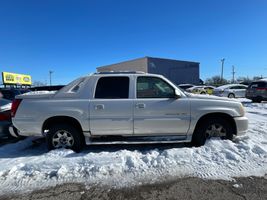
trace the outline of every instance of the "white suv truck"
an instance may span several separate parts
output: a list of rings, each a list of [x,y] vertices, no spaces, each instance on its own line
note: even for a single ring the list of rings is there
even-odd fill
[[[100,72],[77,79],[55,93],[18,95],[12,105],[12,120],[14,127],[18,129],[18,134],[22,136],[45,136],[49,150],[59,148],[70,148],[77,152],[81,150],[85,144],[92,143],[96,144],[117,143],[160,143],[183,142],[190,142],[195,146],[199,146],[204,145],[207,138],[212,137],[219,137],[227,139],[231,139],[236,135],[240,135],[245,133],[248,127],[248,121],[245,115],[244,109],[241,103],[234,100],[220,97],[200,95],[196,95],[185,93],[169,80],[160,75],[137,72]]]

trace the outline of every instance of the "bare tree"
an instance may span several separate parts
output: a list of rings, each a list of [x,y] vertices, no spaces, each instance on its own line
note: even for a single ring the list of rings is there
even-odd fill
[[[229,82],[225,79],[223,78],[222,80],[221,77],[218,75],[214,76],[210,78],[207,78],[205,82],[206,85],[210,85],[217,86],[223,85],[228,83]]]

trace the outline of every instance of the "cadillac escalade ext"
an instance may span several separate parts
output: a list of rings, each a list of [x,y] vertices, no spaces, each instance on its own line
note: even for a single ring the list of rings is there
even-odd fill
[[[45,136],[49,150],[59,148],[69,148],[78,152],[87,144],[93,143],[97,144],[118,143],[153,143],[190,142],[195,146],[199,146],[204,145],[207,138],[214,137],[220,137],[224,139],[231,139],[236,135],[240,135],[245,133],[248,127],[248,121],[245,115],[244,109],[241,103],[231,99],[206,95],[195,95],[184,92],[178,87],[170,81],[161,75],[151,74],[140,72],[99,72],[83,77],[77,79],[56,92],[52,92],[21,95],[17,96],[12,105],[12,117],[13,124],[18,130],[18,134],[24,136]]]

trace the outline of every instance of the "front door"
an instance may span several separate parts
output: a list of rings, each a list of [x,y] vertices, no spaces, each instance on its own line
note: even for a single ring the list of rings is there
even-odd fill
[[[130,82],[129,77],[117,76],[119,77],[110,76],[112,77],[103,77],[99,78],[96,87],[94,97],[90,102],[90,130],[92,135],[129,135],[133,134],[133,99],[129,99],[129,90]]]
[[[185,97],[179,98],[175,98],[175,90],[172,86],[162,79],[158,77],[151,77],[141,76],[137,77],[136,90],[136,99],[134,103],[134,135],[148,135],[146,134],[154,135],[186,135],[189,128],[190,122],[190,104],[189,100]]]

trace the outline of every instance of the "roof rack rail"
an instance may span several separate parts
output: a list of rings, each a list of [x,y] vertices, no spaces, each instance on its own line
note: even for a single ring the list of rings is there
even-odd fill
[[[141,71],[104,71],[102,72],[97,72],[93,74],[145,74],[145,72]]]

